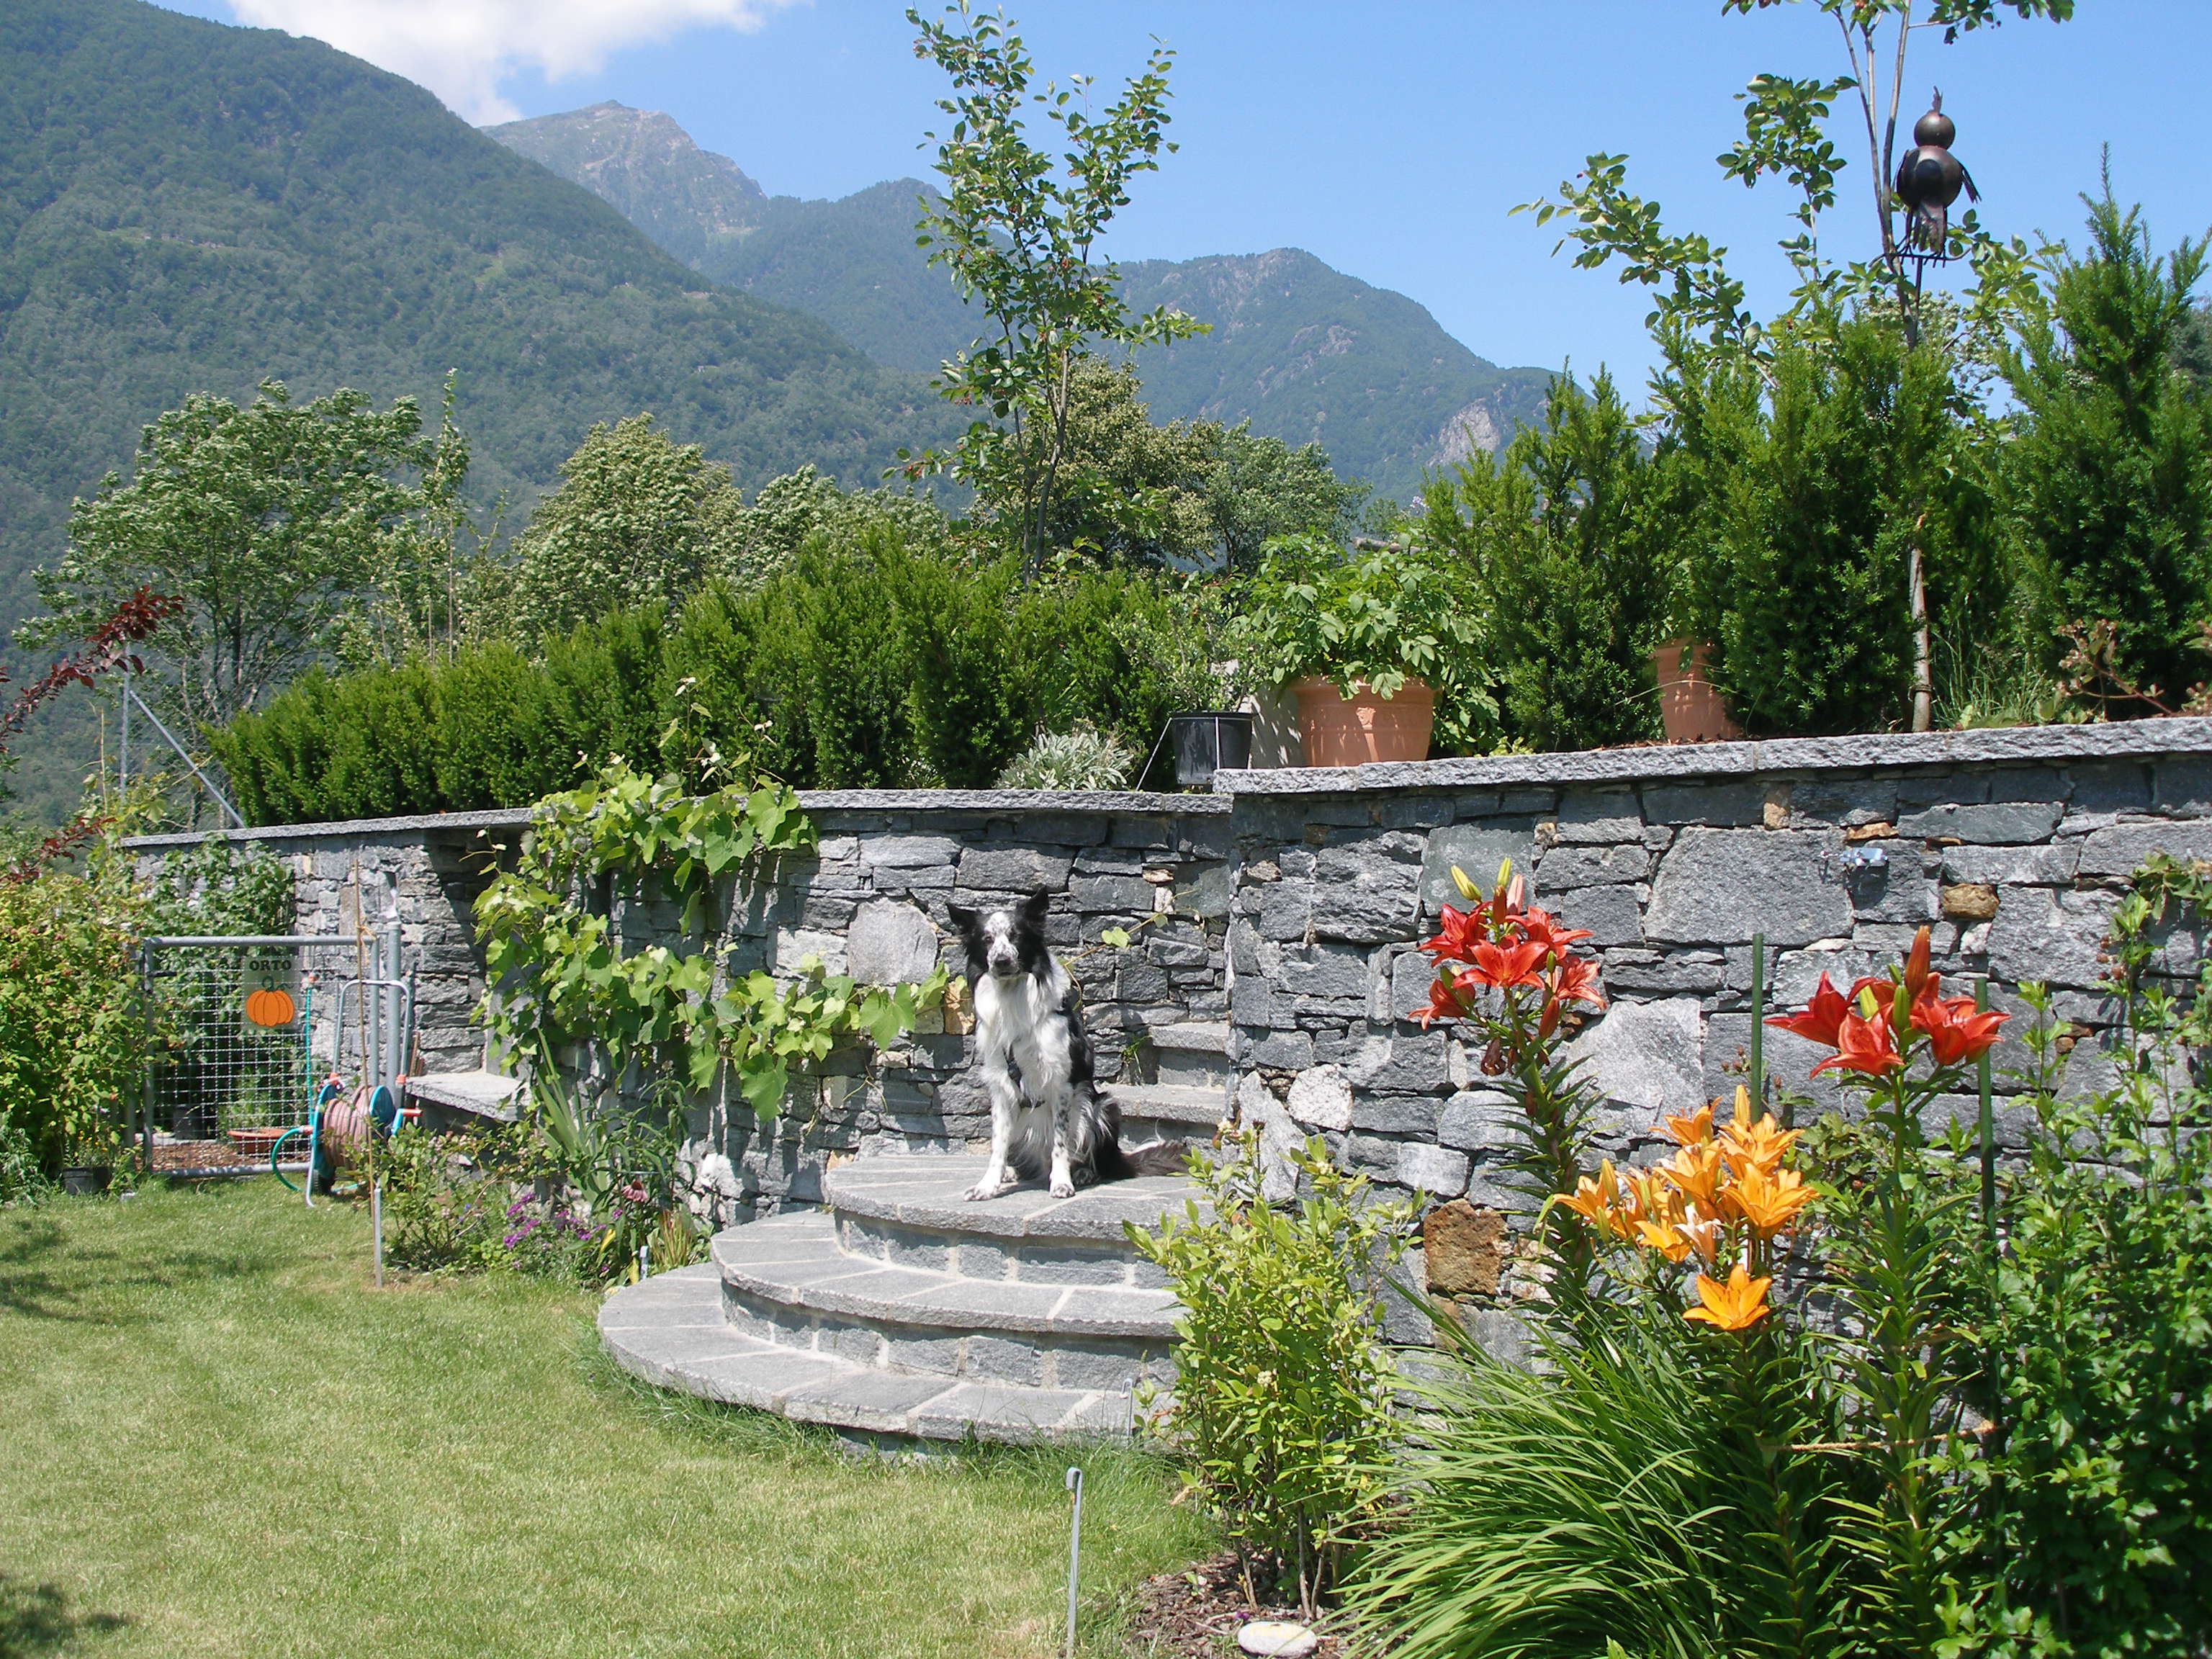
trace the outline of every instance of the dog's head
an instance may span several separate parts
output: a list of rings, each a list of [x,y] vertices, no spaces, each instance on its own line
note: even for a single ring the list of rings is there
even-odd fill
[[[968,952],[969,977],[976,979],[987,975],[1000,980],[1010,980],[1042,970],[1048,957],[1043,930],[1049,896],[1040,892],[1012,908],[978,910],[952,905],[947,912]]]

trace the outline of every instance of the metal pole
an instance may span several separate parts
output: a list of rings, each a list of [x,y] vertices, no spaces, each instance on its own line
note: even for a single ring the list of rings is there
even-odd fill
[[[158,732],[185,763],[224,813],[229,817],[236,828],[242,830],[247,827],[243,817],[216,787],[184,747],[137,694],[126,684],[123,692],[127,703],[135,701]]]
[[[127,661],[123,672],[123,694],[120,703],[120,723],[118,767],[118,795],[127,793],[129,778],[128,772],[128,755],[130,738],[130,697],[131,678]]]
[[[1065,1486],[1073,1496],[1069,1553],[1066,1650],[1066,1659],[1073,1659],[1075,1651],[1079,1574],[1080,1537],[1084,1474],[1080,1468],[1071,1466],[1066,1472]]]
[[[1992,1064],[1990,1052],[1985,1050],[1978,1060],[1978,1121],[1982,1219],[1985,1237],[1993,1243],[1996,1236],[1996,1194],[1992,1080]],[[1978,982],[1976,992],[1976,1010],[1985,1012],[1989,1006],[1990,983],[1986,976]]]
[[[403,1001],[399,988],[402,946],[401,925],[395,920],[387,923],[383,931],[383,954],[386,959],[381,975],[388,983],[379,989],[384,1026],[381,1049],[384,1073],[380,1079],[392,1091],[395,1107],[399,1103],[400,1077],[408,1061],[403,1049]]]
[[[1764,1012],[1765,998],[1764,932],[1754,933],[1752,944],[1752,983],[1751,991],[1752,1018],[1748,1053],[1751,1090],[1755,1110],[1764,1106],[1765,1097],[1763,1048]]]
[[[384,1283],[384,1254],[380,1202],[380,1182],[373,1181],[371,1187],[371,1203],[373,1233],[373,1256],[374,1288],[380,1290]],[[371,1125],[370,1133],[373,1140],[374,1128]]]

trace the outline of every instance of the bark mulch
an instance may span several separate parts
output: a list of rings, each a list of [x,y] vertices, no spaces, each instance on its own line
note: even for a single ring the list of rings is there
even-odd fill
[[[1267,1604],[1255,1608],[1248,1602],[1234,1552],[1223,1553],[1185,1570],[1158,1575],[1139,1585],[1127,1627],[1127,1651],[1144,1659],[1218,1659],[1238,1655],[1236,1635],[1243,1624],[1256,1618],[1303,1622],[1296,1607]],[[1325,1633],[1330,1621],[1326,1616],[1314,1627],[1323,1633],[1316,1659],[1341,1659],[1346,1650],[1341,1638]]]

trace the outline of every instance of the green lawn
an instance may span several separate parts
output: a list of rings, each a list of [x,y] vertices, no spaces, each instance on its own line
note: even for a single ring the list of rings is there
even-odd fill
[[[623,1656],[1038,1656],[1060,1652],[1067,1520],[1060,1455],[1006,1453],[898,1467],[850,1456],[776,1419],[667,1399],[627,1383],[597,1354],[589,1295],[526,1280],[418,1280],[372,1291],[365,1214],[337,1203],[309,1211],[268,1181],[0,1212],[0,1655],[289,1655]],[[1204,1552],[1208,1538],[1158,1463],[1134,1452],[1085,1449],[1085,1650],[1112,1654],[1115,1607],[1137,1579]]]

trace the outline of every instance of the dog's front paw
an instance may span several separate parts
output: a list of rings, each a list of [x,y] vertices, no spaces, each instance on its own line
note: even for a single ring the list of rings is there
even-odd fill
[[[1007,1183],[1003,1181],[980,1182],[967,1190],[963,1196],[969,1201],[986,1200],[995,1197],[1006,1190]]]
[[[1049,1187],[1050,1195],[1057,1199],[1065,1199],[1073,1197],[1076,1189],[1073,1181],[1066,1176],[1052,1180]]]

